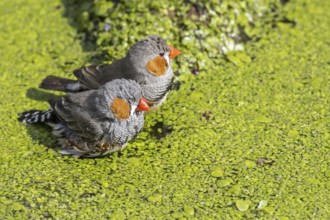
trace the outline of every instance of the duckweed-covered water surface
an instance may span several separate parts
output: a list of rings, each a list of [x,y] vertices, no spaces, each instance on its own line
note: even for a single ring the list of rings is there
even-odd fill
[[[329,129],[330,28],[329,0],[315,2],[310,0],[294,1],[221,1],[200,1],[170,2],[150,1],[134,2],[100,1],[28,0],[23,2],[14,0],[1,0],[0,5],[0,89],[1,99],[0,160],[1,164],[0,195],[0,219],[7,219],[188,219],[330,219],[329,202]],[[172,66],[176,71],[174,88],[161,108],[146,115],[145,127],[135,140],[130,142],[126,150],[103,158],[91,159],[76,159],[60,155],[50,147],[56,144],[48,128],[41,126],[25,126],[16,120],[18,113],[28,109],[48,109],[47,99],[63,93],[50,93],[37,88],[40,81],[47,75],[70,76],[73,69],[88,63],[105,61],[110,62],[123,56],[131,44],[149,34],[158,34],[183,51]]]

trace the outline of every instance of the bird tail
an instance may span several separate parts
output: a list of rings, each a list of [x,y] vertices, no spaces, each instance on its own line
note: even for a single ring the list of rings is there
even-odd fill
[[[28,111],[22,112],[18,119],[20,121],[24,123],[54,123],[56,120],[56,116],[53,110],[41,111],[43,110],[32,110]]]
[[[48,90],[64,91],[64,92],[68,91],[68,85],[78,83],[76,82],[78,81],[65,78],[50,75],[43,79],[44,80],[40,83],[39,88],[40,88]]]

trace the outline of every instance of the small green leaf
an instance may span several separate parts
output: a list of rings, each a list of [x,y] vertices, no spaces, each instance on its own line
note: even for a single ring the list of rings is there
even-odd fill
[[[218,180],[217,182],[217,186],[222,187],[228,186],[234,181],[231,179],[226,179],[222,180]]]
[[[244,163],[244,166],[247,168],[253,168],[257,165],[256,164],[255,162],[250,160],[246,160]]]
[[[184,211],[187,216],[194,216],[194,214],[195,212],[193,207],[187,205],[187,206],[184,207]]]
[[[238,210],[243,211],[244,211],[248,210],[251,203],[251,201],[247,200],[237,200],[235,203]]]
[[[255,120],[258,122],[263,123],[268,123],[272,122],[272,119],[262,115],[258,116]]]
[[[268,207],[264,207],[263,210],[265,212],[268,214],[272,214],[276,211],[275,210],[273,207],[269,206]]]
[[[153,196],[149,196],[148,199],[149,202],[154,202],[152,203],[159,202],[160,202],[162,198],[162,195],[158,194],[154,194]]]
[[[224,173],[223,172],[222,168],[218,167],[215,167],[212,169],[211,176],[216,177],[222,177]]]
[[[257,208],[260,209],[261,209],[267,206],[267,201],[265,200],[261,200],[259,203]]]
[[[12,210],[18,211],[24,209],[25,207],[21,204],[16,202],[11,205]]]

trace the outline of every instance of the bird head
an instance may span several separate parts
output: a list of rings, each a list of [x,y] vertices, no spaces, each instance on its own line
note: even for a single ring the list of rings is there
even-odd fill
[[[157,77],[164,76],[169,68],[170,68],[172,59],[176,57],[181,54],[181,51],[172,46],[167,45],[165,40],[158,36],[149,36],[139,41],[129,49],[127,56],[133,68],[138,72],[142,73],[142,75],[151,75]]]
[[[105,84],[99,92],[102,94],[99,97],[104,100],[99,100],[99,103],[107,106],[107,108],[100,108],[105,109],[107,117],[120,121],[130,120],[133,116],[134,117],[140,116],[142,112],[151,110],[148,103],[144,97],[142,96],[142,92],[141,88],[139,84],[132,80],[120,79],[116,79]]]
[[[139,84],[135,80],[120,79],[116,79],[105,84],[93,93],[89,98],[91,101],[88,106],[90,119],[91,117],[94,123],[100,124],[103,131],[103,136],[102,140],[108,143],[117,143],[124,144],[135,136],[142,129],[144,121],[144,112],[150,110],[148,103],[142,95],[142,90]]]

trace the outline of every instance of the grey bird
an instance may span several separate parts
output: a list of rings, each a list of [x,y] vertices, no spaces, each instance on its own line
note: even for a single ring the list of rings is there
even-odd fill
[[[167,44],[165,40],[158,36],[148,36],[132,46],[125,57],[116,61],[111,64],[103,65],[96,65],[88,66],[77,69],[73,72],[77,80],[72,80],[51,75],[46,77],[39,86],[41,88],[51,90],[56,90],[70,92],[78,92],[91,89],[95,89],[104,84],[112,80],[122,78],[134,80],[139,83],[142,89],[142,93],[149,103],[152,108],[159,106],[165,99],[171,87],[173,79],[173,71],[171,67],[171,63],[172,59],[179,55],[181,51]]]
[[[57,137],[59,141],[60,148],[59,153],[67,155],[71,155],[75,157],[99,157],[125,148],[126,143],[138,134],[142,128],[144,123],[144,116],[143,111],[148,111],[149,107],[146,100],[142,95],[141,86],[132,80],[118,79],[107,83],[96,90],[90,90],[77,93],[73,93],[56,100],[49,101],[51,107],[48,111],[34,110],[23,112],[18,120],[25,123],[43,123],[49,125],[53,130],[53,135]]]

